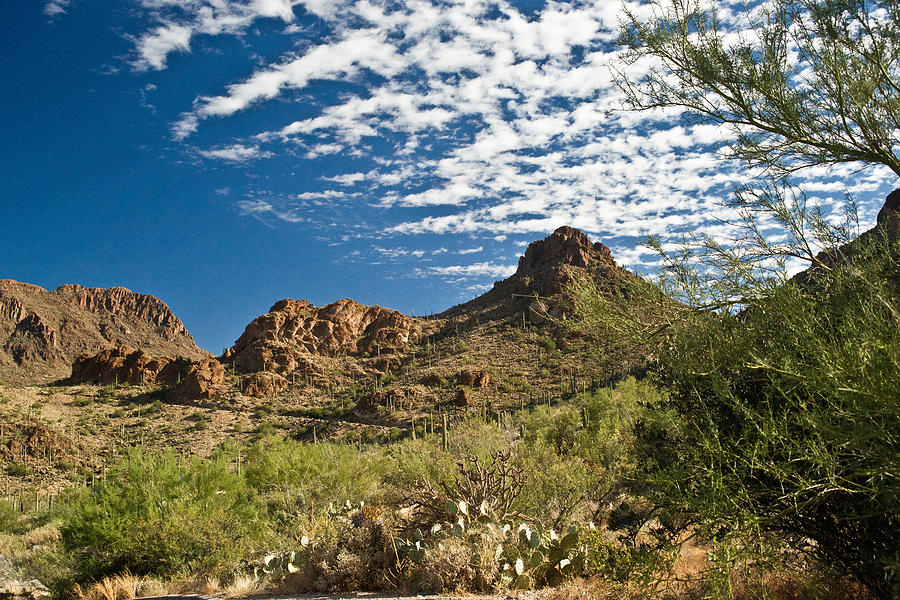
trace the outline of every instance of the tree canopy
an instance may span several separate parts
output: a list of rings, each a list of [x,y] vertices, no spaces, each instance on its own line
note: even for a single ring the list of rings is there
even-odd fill
[[[631,108],[683,107],[699,119],[727,126],[733,135],[730,147],[735,157],[780,174],[815,165],[856,162],[887,166],[900,177],[900,9],[896,0],[768,0],[750,3],[736,14],[701,0],[652,0],[639,12],[627,10],[620,40],[627,48],[626,65],[648,58],[657,59],[645,78],[636,81],[620,76],[619,83]]]

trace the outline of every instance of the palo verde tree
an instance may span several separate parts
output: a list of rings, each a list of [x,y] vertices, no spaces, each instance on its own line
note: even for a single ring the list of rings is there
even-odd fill
[[[735,158],[782,173],[814,165],[854,162],[885,165],[900,177],[900,7],[895,0],[768,0],[750,2],[724,25],[723,10],[697,0],[653,0],[643,6],[649,8],[649,19],[628,11],[620,40],[628,49],[623,59],[627,65],[649,57],[655,64],[641,80],[618,79],[631,108],[682,107],[697,118],[727,127],[733,135],[730,147]]]
[[[896,0],[768,0],[745,3],[703,3],[696,0],[650,0],[626,15],[620,39],[627,48],[619,74],[640,60],[654,64],[640,80],[618,79],[630,108],[682,107],[692,117],[723,126],[731,156],[762,173],[761,179],[737,191],[731,202],[738,210],[737,237],[725,243],[700,235],[670,254],[652,239],[664,261],[659,284],[683,304],[663,327],[639,315],[610,310],[611,301],[583,289],[585,323],[645,339],[653,333],[656,374],[671,392],[668,416],[642,426],[640,436],[648,456],[645,491],[657,504],[697,522],[712,537],[737,534],[745,540],[774,536],[843,573],[853,575],[879,598],[900,596],[900,380],[900,251],[897,213],[858,239],[852,203],[843,224],[836,225],[791,185],[790,174],[805,167],[851,163],[887,167],[900,176],[900,7]],[[811,269],[799,277],[790,278],[788,267],[794,259],[807,260]]]

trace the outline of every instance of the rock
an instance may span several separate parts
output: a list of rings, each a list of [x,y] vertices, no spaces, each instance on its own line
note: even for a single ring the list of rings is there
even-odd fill
[[[397,387],[372,393],[361,398],[358,405],[363,408],[372,408],[376,406],[390,406],[396,409],[407,410],[414,407],[420,394],[416,388],[412,387]]]
[[[521,258],[515,275],[534,293],[540,296],[550,296],[564,292],[573,282],[571,268],[584,269],[600,267],[617,268],[610,249],[598,242],[592,244],[586,234],[576,229],[564,226],[557,229],[553,234],[542,240],[531,243]]]
[[[375,370],[380,373],[392,373],[398,371],[402,365],[401,359],[395,355],[388,355],[376,359],[373,364]]]
[[[12,356],[13,360],[20,366],[36,360],[50,360],[57,345],[57,333],[35,313],[30,313],[15,325],[12,335],[8,338],[4,347]]]
[[[461,407],[468,407],[471,403],[471,399],[466,389],[462,388],[457,388],[454,402],[456,406]]]
[[[637,279],[636,275],[617,265],[610,250],[600,242],[592,243],[586,234],[574,228],[563,226],[544,239],[532,242],[519,260],[516,272],[508,278],[495,283],[492,289],[478,298],[448,310],[437,316],[448,321],[448,327],[456,328],[461,319],[466,328],[477,327],[481,323],[492,320],[496,321],[514,318],[520,323],[523,315],[535,324],[547,324],[557,317],[570,314],[573,304],[573,288],[578,282],[592,280],[600,290],[618,289],[625,281]]]
[[[139,348],[155,356],[182,356],[195,361],[209,356],[194,343],[182,323],[161,300],[150,295],[134,293],[124,288],[86,288],[76,285],[64,285],[51,292],[30,284],[5,279],[0,281],[0,378],[15,383],[41,383],[67,376],[75,360],[83,354],[94,355],[111,346]]]
[[[95,355],[83,354],[73,364],[69,380],[74,383],[94,383],[105,385],[127,383],[133,385],[151,384],[174,385],[185,377],[192,363],[187,358],[152,357],[144,351],[125,347],[117,347],[104,350]]]
[[[241,378],[241,390],[244,395],[259,398],[266,398],[274,396],[287,387],[287,380],[283,377],[275,373],[267,372],[255,372]]]
[[[12,578],[0,577],[0,600],[40,600],[51,597],[49,589],[38,580],[34,579],[26,581],[20,581]]]
[[[188,370],[183,381],[176,390],[176,401],[185,404],[192,404],[200,401],[213,399],[223,386],[225,377],[225,367],[217,359],[207,359],[194,364]]]
[[[382,355],[393,354],[408,342],[414,321],[400,312],[375,306],[368,306],[344,299],[320,308],[314,306],[303,300],[284,299],[274,304],[266,315],[262,315],[249,324],[234,346],[225,352],[222,359],[245,371],[269,371],[284,375],[298,371],[320,373],[314,362],[317,356],[331,357],[349,355]],[[387,358],[382,366],[388,368],[392,365]]]
[[[894,189],[886,198],[885,203],[877,215],[877,225],[894,229],[900,228],[900,189]]]
[[[457,376],[457,383],[460,385],[482,389],[488,387],[490,380],[490,376],[488,372],[483,370],[466,370],[460,372]]]
[[[792,281],[802,286],[813,288],[819,284],[824,269],[853,260],[863,248],[873,239],[880,243],[883,235],[890,242],[895,243],[900,237],[900,189],[896,189],[887,196],[884,203],[877,216],[876,226],[869,230],[862,233],[855,239],[846,244],[836,248],[825,250],[816,255],[814,264],[807,269],[799,272],[792,277]],[[900,283],[900,278],[891,278],[893,283]]]

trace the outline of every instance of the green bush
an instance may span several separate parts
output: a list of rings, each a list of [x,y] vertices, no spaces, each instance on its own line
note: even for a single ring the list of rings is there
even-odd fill
[[[296,441],[269,437],[251,446],[243,472],[249,486],[255,489],[267,502],[273,519],[287,527],[296,527],[296,515],[308,515],[312,512],[326,510],[330,504],[342,504],[347,500],[370,499],[377,493],[384,470],[381,457],[375,452],[359,452],[354,446],[328,443],[304,444]]]
[[[75,491],[60,504],[63,523],[61,533],[66,547],[74,556],[76,577],[81,583],[127,570],[134,574],[166,576],[191,573],[220,573],[230,569],[259,546],[267,533],[260,506],[255,494],[240,477],[229,472],[228,463],[217,459],[209,460],[193,459],[183,464],[172,451],[141,454],[135,449],[110,469],[106,478],[90,488]]]
[[[4,500],[0,500],[0,533],[17,533],[20,529],[20,523],[17,511],[12,504]]]
[[[8,475],[12,477],[24,477],[31,474],[31,469],[27,464],[23,463],[14,463],[7,464],[6,470]]]
[[[660,352],[658,371],[671,392],[670,421],[659,419],[642,427],[643,448],[649,458],[646,474],[656,487],[655,498],[674,509],[699,516],[710,534],[754,530],[780,533],[787,542],[822,559],[821,563],[853,575],[880,598],[900,595],[900,488],[900,368],[900,247],[873,236],[859,241],[844,259],[805,277],[805,283],[790,282],[751,302],[743,313],[696,313],[673,329]]]

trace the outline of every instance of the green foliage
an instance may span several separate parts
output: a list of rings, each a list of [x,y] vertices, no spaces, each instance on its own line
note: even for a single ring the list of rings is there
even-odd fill
[[[61,531],[66,548],[73,554],[78,581],[84,582],[128,570],[134,574],[167,576],[197,571],[220,572],[229,570],[244,556],[252,551],[266,534],[259,503],[242,478],[229,472],[228,464],[219,459],[207,460],[194,459],[183,464],[172,451],[143,454],[133,451],[110,469],[105,479],[88,489],[77,490],[59,504],[63,523]]]
[[[900,176],[900,159],[895,149],[900,145],[900,67],[900,21],[894,0],[777,0],[765,3],[748,3],[738,18],[744,32],[738,37],[723,24],[717,3],[697,0],[652,0],[638,12],[627,12],[620,41],[630,48],[625,57],[626,65],[649,58],[661,64],[640,81],[621,75],[618,80],[632,107],[640,109],[664,106],[686,108],[700,119],[727,126],[734,135],[730,153],[752,165],[786,173],[807,166],[852,162],[886,165]]]
[[[895,284],[900,269],[896,245],[889,250],[882,241],[870,239],[857,246],[855,258],[819,273],[811,287],[789,284],[750,304],[745,314],[698,314],[678,328],[660,354],[660,375],[672,390],[672,407],[681,418],[674,427],[649,428],[643,437],[649,445],[668,449],[657,453],[660,472],[653,478],[662,483],[667,496],[680,498],[715,526],[755,527],[782,532],[797,544],[856,577],[883,598],[900,591],[900,542],[894,532],[900,519],[900,481],[891,474],[900,471],[900,383],[900,294]],[[692,500],[678,493],[673,479],[684,463],[696,465],[687,481]]]
[[[7,465],[6,470],[7,474],[12,477],[24,477],[31,474],[31,469],[28,465],[24,463],[12,462]]]
[[[373,498],[384,472],[383,459],[375,453],[359,452],[353,446],[326,443],[304,444],[291,440],[267,438],[256,443],[250,448],[243,473],[249,486],[257,490],[269,506],[271,518],[291,531],[295,529],[290,523],[300,515],[308,515],[312,512],[326,510],[329,504],[341,504],[350,498]]]
[[[14,506],[5,500],[0,500],[0,533],[16,533],[20,531],[21,526],[18,514]]]
[[[556,342],[552,336],[546,335],[536,337],[536,341],[541,348],[546,351],[549,352],[555,351],[558,348]]]

